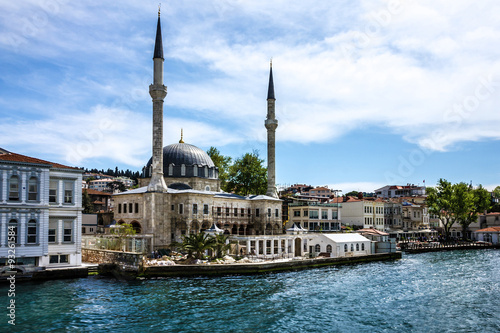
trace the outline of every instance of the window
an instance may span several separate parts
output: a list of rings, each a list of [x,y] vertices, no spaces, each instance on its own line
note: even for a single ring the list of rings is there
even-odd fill
[[[246,209],[242,208],[240,210],[240,215],[243,217],[245,214],[245,210]]]
[[[352,253],[354,250],[354,244],[351,244],[351,248],[350,246],[351,250]]]
[[[251,208],[248,208],[247,212],[249,217],[250,215],[251,217]]]
[[[9,188],[9,200],[16,201],[17,201],[20,199],[19,192],[19,177],[15,175],[10,177]]]
[[[209,215],[209,206],[206,204],[204,204],[203,210],[203,214],[207,215],[208,213]]]
[[[118,204],[118,213],[121,214],[122,208],[121,210],[122,206],[121,204],[122,203]]]
[[[321,245],[317,244],[315,246],[315,252],[321,252],[320,246]]]
[[[193,204],[192,210],[192,214],[194,215],[198,214],[198,206],[197,204]]]
[[[171,205],[171,211],[175,211],[175,205]]]
[[[338,219],[338,212],[336,211],[332,211],[332,219]]]
[[[72,182],[65,182],[64,185],[64,203],[69,204],[73,203],[73,191],[74,183]]]
[[[38,179],[35,177],[31,177],[28,182],[28,200],[33,201],[37,201],[38,199]]]
[[[49,221],[48,238],[48,242],[51,243],[56,243],[57,239],[57,230],[58,222],[56,221]]]
[[[139,204],[137,203],[135,203],[135,213],[139,213]]]
[[[131,203],[129,203],[129,213],[133,213],[133,204]]]
[[[260,215],[260,209],[257,208],[255,211],[256,217],[259,217]]]
[[[329,243],[329,245],[327,245],[326,250],[327,253],[332,253],[332,247]]]
[[[364,251],[365,249],[365,245],[363,242],[361,245],[361,250]]]
[[[123,205],[123,213],[127,213],[127,205],[125,202]]]
[[[271,208],[268,208],[267,216],[270,217],[271,217]]]
[[[27,227],[27,244],[36,244],[38,239],[37,234],[37,224],[36,220],[32,219],[33,220],[29,220]]]
[[[86,232],[86,228],[84,227],[82,227],[82,234],[85,234]]]
[[[348,252],[348,245],[346,244],[344,244],[344,252]]]
[[[308,216],[308,210],[304,210],[303,215],[304,216]]]
[[[300,211],[296,210],[295,212],[294,210],[294,217],[300,217]]]
[[[234,216],[237,217],[238,215],[238,209],[236,208],[234,208]]]
[[[220,216],[222,212],[221,207],[217,207],[217,215]]]
[[[311,210],[310,212],[309,210],[309,218],[312,219],[319,219],[319,211],[315,210]]]
[[[168,172],[169,176],[172,176],[173,174],[173,164],[169,164],[168,168]]]
[[[64,263],[68,263],[68,255],[50,255],[49,258],[49,263],[51,264]]]
[[[228,216],[230,215],[230,210],[227,206],[225,209],[225,215]]]
[[[328,219],[328,211],[324,210],[322,210],[322,219]]]
[[[279,209],[275,209],[275,217],[279,217]]]
[[[11,219],[8,224],[7,241],[9,243],[13,243],[18,244],[19,239],[18,236],[18,223],[16,219]]]
[[[183,204],[179,204],[179,214],[183,214]]]
[[[71,221],[65,221],[64,223],[63,238],[63,242],[72,242],[73,240],[72,233],[73,227],[72,229],[73,222]]]
[[[181,176],[185,176],[186,174],[186,168],[185,164],[181,164]]]
[[[195,165],[193,168],[193,176],[196,177],[198,176],[198,167]]]
[[[356,246],[356,251],[359,251],[359,243],[357,243]]]

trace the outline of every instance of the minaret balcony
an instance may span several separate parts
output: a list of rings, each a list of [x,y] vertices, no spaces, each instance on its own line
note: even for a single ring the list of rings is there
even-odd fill
[[[164,85],[150,85],[149,88],[149,93],[153,100],[164,100],[167,94],[167,87]]]

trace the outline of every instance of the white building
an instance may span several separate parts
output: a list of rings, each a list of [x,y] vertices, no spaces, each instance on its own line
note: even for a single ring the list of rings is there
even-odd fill
[[[426,191],[425,190],[425,186],[419,186],[412,184],[405,185],[387,185],[381,188],[375,190],[375,194],[376,194],[378,198],[389,198],[404,197],[421,196],[425,195]]]
[[[115,180],[111,178],[106,178],[102,179],[99,179],[93,180],[89,182],[89,187],[87,188],[99,191],[110,191],[110,189],[108,186],[108,184],[113,182]]]
[[[315,234],[309,234],[303,240],[304,248],[307,248],[309,253],[313,253],[314,257],[320,254],[324,255],[326,254],[332,257],[348,257],[353,256],[368,255],[372,253],[371,248],[371,241],[365,237],[356,233],[319,233]]]
[[[384,202],[380,199],[366,198],[360,199],[352,197],[348,197],[346,201],[342,203],[341,209],[342,223],[347,226],[355,226],[359,228],[374,228],[384,231]]]
[[[0,263],[4,265],[9,256],[9,249],[15,248],[15,255],[16,265],[23,270],[40,267],[76,266],[81,264],[81,193],[82,171],[78,169],[10,152],[0,148]]]
[[[498,227],[490,227],[478,230],[474,232],[476,240],[481,241],[489,242],[496,245],[500,245],[500,227],[496,226]]]
[[[310,231],[340,231],[340,211],[341,203],[321,203],[314,201],[299,201],[289,204],[289,221],[286,227],[290,229],[294,224]]]

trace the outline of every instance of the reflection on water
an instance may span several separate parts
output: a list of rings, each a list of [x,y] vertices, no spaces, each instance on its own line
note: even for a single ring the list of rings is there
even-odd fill
[[[500,255],[498,250],[472,250],[408,255],[397,261],[370,263],[255,276],[241,276],[210,278],[174,278],[128,282],[96,277],[81,279],[18,284],[16,288],[16,332],[50,331],[135,332],[401,332],[500,332]],[[3,285],[0,289],[1,299],[7,300],[7,288]]]

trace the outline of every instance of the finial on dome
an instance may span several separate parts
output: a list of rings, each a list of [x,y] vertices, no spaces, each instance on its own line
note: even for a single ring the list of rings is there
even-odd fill
[[[158,17],[160,17],[160,15],[161,3],[159,3],[158,8]]]
[[[183,138],[183,130],[181,127],[181,140],[180,138],[179,143],[184,143]]]

